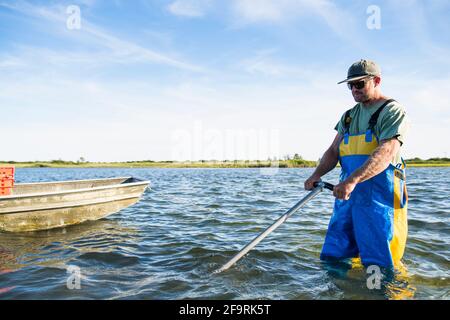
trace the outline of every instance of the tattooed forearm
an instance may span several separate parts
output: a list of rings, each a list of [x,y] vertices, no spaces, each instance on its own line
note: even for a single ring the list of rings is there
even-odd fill
[[[353,172],[347,180],[352,182],[357,183],[363,182],[377,175],[387,168],[394,157],[398,151],[400,147],[400,142],[395,138],[390,139],[382,141],[381,143],[374,151],[367,161],[359,168]]]

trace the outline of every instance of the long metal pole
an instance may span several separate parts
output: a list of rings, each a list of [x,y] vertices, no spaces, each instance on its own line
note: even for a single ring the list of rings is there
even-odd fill
[[[270,226],[266,230],[256,237],[253,241],[248,244],[238,253],[230,260],[220,268],[213,273],[219,273],[228,269],[266,237],[268,235],[289,218],[290,216],[318,194],[323,191],[324,188],[327,187],[324,182],[319,182],[313,190],[284,214]]]

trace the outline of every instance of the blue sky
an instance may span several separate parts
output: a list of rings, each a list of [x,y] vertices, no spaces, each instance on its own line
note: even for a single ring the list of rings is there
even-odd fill
[[[335,136],[333,128],[342,113],[355,104],[347,87],[335,84],[345,77],[348,66],[361,58],[373,59],[381,65],[383,76],[383,92],[405,105],[411,126],[403,152],[405,157],[422,157],[449,156],[450,116],[450,2],[446,0],[359,1],[249,0],[133,0],[12,1],[0,0],[0,95],[2,148],[0,159],[17,161],[62,159],[73,160],[83,157],[90,161],[220,159],[263,159],[297,153],[308,159],[318,159]],[[366,23],[372,12],[366,12],[371,4],[380,9],[381,29],[369,29]],[[68,29],[69,5],[80,7],[80,29]]]

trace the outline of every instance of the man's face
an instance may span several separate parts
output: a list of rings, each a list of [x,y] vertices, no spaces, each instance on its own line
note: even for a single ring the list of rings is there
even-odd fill
[[[371,100],[375,95],[376,90],[375,89],[379,82],[380,78],[376,77],[369,77],[360,80],[348,83],[349,88],[351,88],[352,94],[356,102],[365,102]]]

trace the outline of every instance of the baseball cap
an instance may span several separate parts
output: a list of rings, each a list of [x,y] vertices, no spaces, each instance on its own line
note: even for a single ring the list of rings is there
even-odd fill
[[[337,83],[340,84],[346,82],[359,80],[365,78],[369,76],[381,76],[381,71],[378,65],[374,62],[370,60],[361,59],[361,60],[352,64],[348,70],[348,72],[347,79],[343,80]]]

